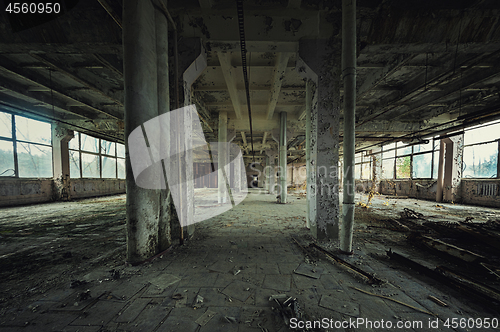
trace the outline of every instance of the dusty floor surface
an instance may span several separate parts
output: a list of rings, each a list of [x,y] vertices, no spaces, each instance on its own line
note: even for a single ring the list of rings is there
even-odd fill
[[[382,331],[491,331],[477,327],[486,318],[499,317],[494,305],[462,294],[447,285],[389,258],[385,253],[389,248],[431,268],[441,265],[471,273],[477,268],[414,246],[406,237],[413,231],[432,234],[426,221],[445,227],[473,216],[475,222],[491,221],[499,217],[499,210],[476,207],[467,207],[406,199],[390,199],[375,195],[368,209],[357,206],[353,256],[336,254],[357,267],[385,281],[381,286],[369,285],[360,278],[326,259],[322,254],[308,246],[312,241],[305,226],[305,197],[290,195],[290,204],[276,205],[274,197],[251,191],[243,203],[221,215],[198,224],[194,239],[149,263],[134,267],[125,264],[125,196],[117,196],[77,201],[0,209],[0,331],[286,331],[290,329],[285,323],[277,302],[268,300],[271,295],[286,296],[277,301],[296,298],[303,320],[319,320],[327,317],[329,323],[344,324],[344,328],[324,328],[315,330],[363,331],[376,329]],[[468,241],[468,248],[488,253],[492,264],[497,262],[496,251],[481,243]],[[481,280],[491,287],[498,288],[498,279],[490,274]],[[422,214],[413,218],[400,218],[405,207]],[[429,299],[429,294],[448,304],[445,308]],[[334,253],[336,243],[319,243]],[[367,202],[367,195],[358,195],[357,202]],[[446,323],[456,322],[456,328],[445,328]],[[358,318],[359,325],[352,324]]]

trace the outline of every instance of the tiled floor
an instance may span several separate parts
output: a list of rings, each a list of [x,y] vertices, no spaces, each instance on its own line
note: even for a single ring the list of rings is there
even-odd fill
[[[495,317],[487,309],[434,281],[395,264],[382,256],[389,245],[405,254],[421,257],[418,250],[408,247],[402,234],[383,229],[371,228],[366,213],[359,209],[355,234],[355,255],[342,257],[365,271],[374,273],[387,283],[376,287],[365,284],[343,269],[313,255],[307,256],[291,237],[304,244],[312,242],[305,227],[305,197],[291,196],[289,205],[276,205],[274,197],[253,191],[244,202],[224,214],[196,225],[195,238],[186,245],[147,264],[134,267],[125,265],[118,260],[103,260],[73,275],[71,279],[88,281],[82,285],[59,283],[34,299],[15,307],[1,307],[0,331],[287,331],[294,325],[286,325],[270,296],[282,294],[297,299],[305,320],[318,320],[326,318],[335,325],[344,323],[344,327],[317,330],[373,331],[369,324],[386,326],[377,330],[420,331],[448,331],[443,325],[448,318],[474,318]],[[386,207],[384,198],[375,198],[372,215],[383,213]],[[301,264],[318,278],[311,278],[294,272]],[[427,298],[430,294],[447,302],[448,307],[441,307]],[[415,205],[415,200],[396,201],[395,210],[406,204]],[[355,288],[386,297],[382,298],[363,293]],[[104,211],[108,202],[95,202]],[[434,329],[428,325],[437,320],[440,328]],[[417,202],[423,205],[432,208],[431,202]],[[457,331],[480,330],[457,327]],[[399,329],[395,328],[398,322],[407,326]],[[394,324],[392,329],[387,328],[387,320]],[[209,319],[202,322],[203,316],[210,315]]]

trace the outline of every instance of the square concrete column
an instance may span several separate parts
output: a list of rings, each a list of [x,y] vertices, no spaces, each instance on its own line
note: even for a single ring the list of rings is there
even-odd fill
[[[225,144],[227,141],[227,112],[219,112],[218,142],[220,143],[218,149],[217,148],[218,154],[218,203],[229,203],[229,194],[227,190],[227,186],[229,174],[226,170],[228,164],[227,155],[230,152],[226,150],[227,144]]]
[[[314,91],[311,85],[308,89],[311,95],[305,100],[312,100],[311,110],[307,115],[307,146],[309,151],[307,192],[308,215],[310,228],[313,236],[318,239],[338,239],[339,231],[338,159],[339,141],[340,103],[340,69],[341,63],[340,52],[341,48],[340,44],[327,40],[302,40],[299,44],[299,58],[296,66],[299,74],[315,85]]]
[[[153,256],[159,252],[159,236],[160,194],[159,190],[145,189],[138,186],[134,179],[130,158],[131,145],[128,141],[129,134],[134,130],[158,115],[158,94],[156,45],[155,8],[151,2],[138,0],[123,0],[123,44],[124,66],[125,110],[126,172],[127,198],[127,262],[137,263]],[[150,183],[164,182],[161,172],[151,172],[149,180]]]
[[[275,181],[276,174],[275,165],[275,161],[278,155],[277,151],[273,150],[269,150],[265,152],[269,159],[268,176],[267,180],[269,184],[268,194],[275,194],[275,186],[276,188]]]
[[[280,182],[279,191],[279,202],[283,204],[287,203],[287,139],[286,135],[287,127],[286,121],[287,121],[287,112],[280,112],[280,119],[279,156],[279,178]]]
[[[231,184],[231,188],[234,193],[240,192],[242,188],[242,158],[238,158],[239,149],[237,149],[234,145],[234,149],[231,149],[231,160],[234,160],[233,165],[233,178],[234,180],[230,182]]]
[[[54,200],[61,201],[71,200],[70,175],[70,168],[68,142],[74,137],[74,132],[57,124],[52,124],[52,145],[53,167],[54,191],[53,195]]]
[[[457,135],[444,139],[445,146],[444,179],[444,185],[443,189],[444,201],[449,202],[459,202],[461,198],[460,190],[462,169],[463,149],[463,135]]]

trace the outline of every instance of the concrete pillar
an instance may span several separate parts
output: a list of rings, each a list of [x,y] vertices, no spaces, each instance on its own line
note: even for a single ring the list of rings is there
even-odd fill
[[[224,169],[227,164],[227,157],[228,151],[225,150],[227,139],[227,112],[221,111],[219,114],[218,143],[219,141],[218,154],[218,203],[228,203],[228,194],[226,184],[227,183],[226,178],[227,175]]]
[[[266,153],[269,158],[269,178],[268,176],[269,188],[268,193],[271,194],[275,194],[276,192],[276,184],[275,180],[276,174],[275,163],[277,156],[277,151],[273,150],[268,150],[270,151],[266,151]]]
[[[439,155],[437,181],[436,198],[436,202],[442,202],[443,197],[444,175],[444,171],[445,153],[446,145],[444,140],[440,140],[440,148]]]
[[[306,216],[306,227],[310,229],[312,220],[315,224],[316,216],[316,195],[314,194],[315,190],[315,171],[316,169],[311,161],[316,160],[316,145],[312,138],[316,131],[316,123],[315,119],[316,113],[312,114],[313,99],[315,95],[313,89],[315,89],[313,82],[307,79],[306,84],[306,197],[307,201]]]
[[[52,146],[53,168],[54,190],[53,199],[57,201],[66,201],[71,199],[70,180],[70,167],[69,156],[68,143],[74,136],[74,131],[62,127],[58,124],[52,124]]]
[[[125,111],[124,120],[125,124],[126,152],[127,217],[127,262],[138,263],[158,253],[159,243],[158,236],[159,232],[158,223],[160,207],[159,194],[157,190],[143,189],[136,185],[133,175],[129,153],[130,149],[127,138],[132,131],[142,124],[158,115],[158,99],[155,15],[155,10],[152,2],[137,0],[123,0],[123,39],[125,104]],[[161,174],[151,173],[149,182],[164,181]]]
[[[270,166],[270,158],[267,154],[265,160],[264,174],[265,180],[264,184],[264,188],[266,193],[269,193],[270,183],[269,179],[270,175],[269,164]]]
[[[279,202],[283,204],[287,203],[287,144],[286,133],[287,127],[286,123],[287,119],[287,112],[280,112],[280,136],[279,141],[280,139],[279,150],[279,169],[280,179],[279,177],[280,183]]]
[[[299,58],[296,66],[299,74],[307,80],[311,80],[316,87],[309,117],[309,124],[308,145],[310,149],[309,172],[307,190],[308,190],[309,220],[312,235],[318,239],[338,239],[339,231],[338,225],[339,207],[338,184],[338,165],[339,131],[338,124],[340,120],[340,58],[338,41],[320,39],[318,40],[300,40],[299,45]]]
[[[459,202],[461,198],[460,188],[462,167],[463,151],[463,135],[457,135],[444,139],[446,146],[445,156],[443,188],[444,196],[444,201],[449,202]]]
[[[233,150],[232,148],[232,155],[231,160],[234,160],[233,167],[233,180],[231,183],[231,185],[233,193],[237,193],[241,191],[242,173],[242,164],[241,166],[242,161],[241,158],[238,158],[238,154],[239,150],[235,146]]]
[[[164,14],[159,10],[155,10],[156,43],[157,65],[158,116],[170,111],[169,82],[168,51],[168,21]],[[164,251],[172,244],[171,227],[172,221],[172,201],[170,195],[170,191],[167,184],[167,189],[160,190],[160,214],[158,222],[158,226],[159,236],[158,241],[159,251]],[[161,149],[169,154],[170,137],[168,136],[170,132],[169,123],[163,123],[168,126],[161,128],[160,133],[161,137],[160,139]],[[163,175],[166,180],[166,175],[169,170],[169,163],[162,161]]]
[[[343,217],[340,223],[340,249],[345,252],[352,253],[352,242],[354,223],[355,197],[355,181],[354,177],[355,157],[355,115],[356,93],[356,0],[342,0],[342,74],[344,86],[344,106],[343,161],[344,176],[343,187]]]

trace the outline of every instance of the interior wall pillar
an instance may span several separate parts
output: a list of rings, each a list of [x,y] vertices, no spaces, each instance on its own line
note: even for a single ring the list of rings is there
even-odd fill
[[[445,156],[443,189],[444,195],[444,201],[449,202],[459,202],[461,199],[461,190],[460,190],[462,170],[463,148],[463,135],[457,135],[444,139],[446,147]]]

